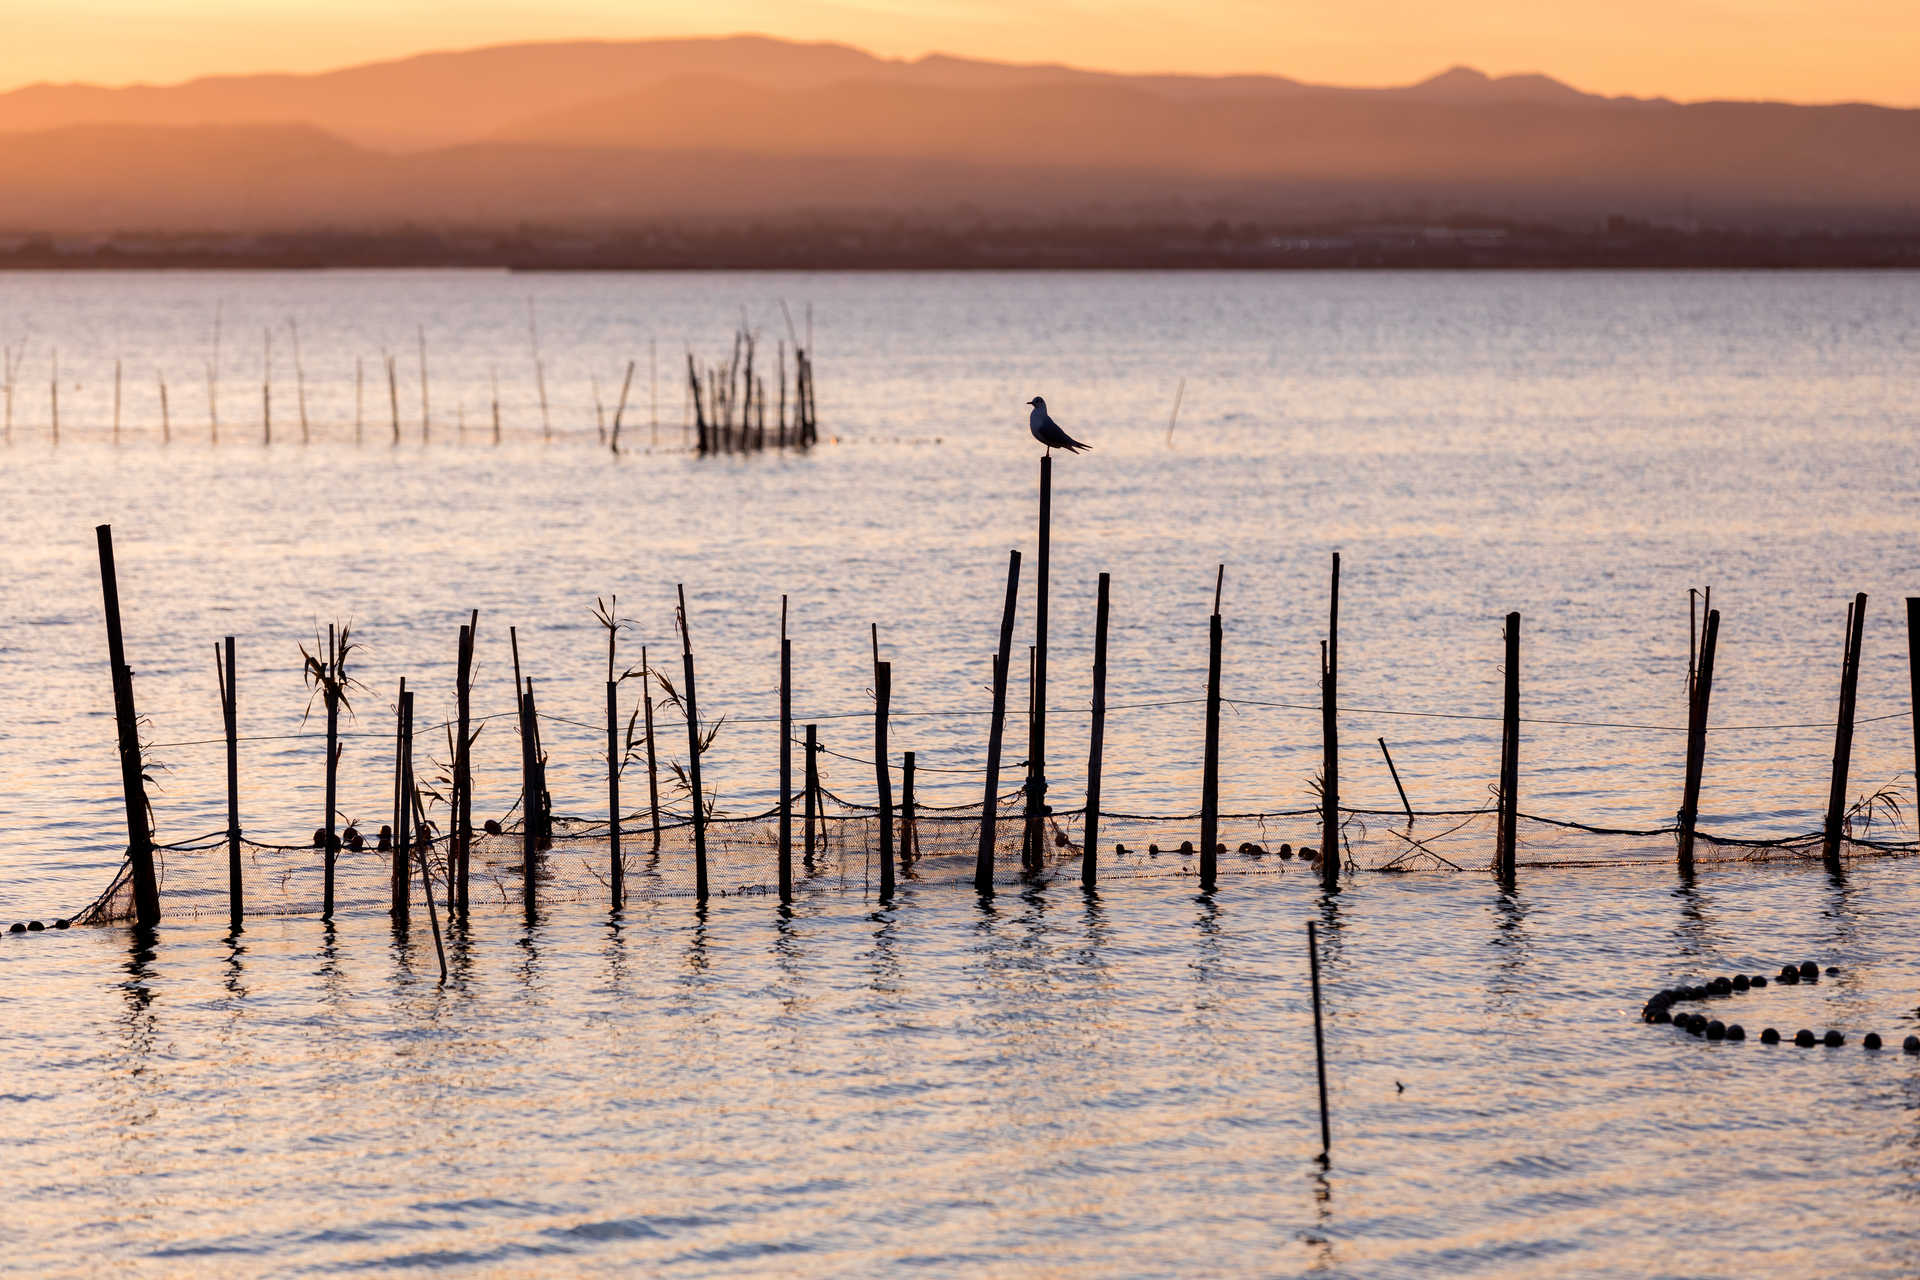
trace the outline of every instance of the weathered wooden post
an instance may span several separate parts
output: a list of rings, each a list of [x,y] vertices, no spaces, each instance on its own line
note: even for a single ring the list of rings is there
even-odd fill
[[[787,598],[783,593],[782,603],[780,649],[780,712],[778,870],[779,897],[783,905],[792,901],[792,876],[791,859],[792,849],[791,814],[792,749],[791,686],[791,643],[787,636]]]
[[[1694,849],[1698,812],[1698,801],[1703,771],[1704,755],[1720,615],[1719,610],[1709,610],[1702,639],[1698,649],[1693,685],[1689,701],[1688,733],[1682,805],[1678,817],[1677,849],[1679,873],[1690,877],[1694,870]]]
[[[1517,795],[1519,732],[1519,673],[1521,614],[1511,611],[1506,617],[1503,716],[1503,743],[1499,797],[1497,848],[1498,874],[1502,887],[1510,890],[1514,886],[1517,848]]]
[[[1323,745],[1321,874],[1323,890],[1331,892],[1339,889],[1342,851],[1339,793],[1337,697],[1340,552],[1332,552],[1331,567],[1328,634],[1323,657],[1322,704]]]
[[[804,836],[803,843],[803,866],[810,872],[813,868],[816,846],[818,776],[817,753],[817,724],[808,724],[805,729],[804,784],[803,811]]]
[[[1003,744],[1007,686],[1020,561],[1018,549],[1010,551],[1007,586],[993,676],[994,685],[992,717],[989,728],[985,789],[975,872],[975,887],[980,894],[992,896],[993,888],[999,778]]]
[[[1107,657],[1109,618],[1110,573],[1102,572],[1098,579],[1088,768],[1087,773],[1082,862],[1082,880],[1084,888],[1093,889],[1097,879],[1097,855],[1103,763],[1104,725],[1106,709]]]
[[[648,660],[647,649],[643,644],[642,679],[644,722],[648,776],[649,804],[653,853],[659,851],[661,838],[660,813],[654,732],[654,709],[650,691],[653,678]]]
[[[1408,819],[1410,832],[1415,816],[1392,757],[1383,736],[1377,740]]]
[[[902,871],[910,869],[916,852],[917,838],[915,804],[915,778],[916,760],[914,751],[906,751],[903,756],[902,793],[901,800],[898,845],[900,864]]]
[[[875,759],[878,800],[878,818],[880,854],[880,898],[883,904],[890,902],[894,894],[895,868],[893,822],[894,818],[888,743],[888,724],[891,690],[891,668],[888,662],[876,662],[875,667]]]
[[[1211,892],[1217,885],[1219,747],[1223,632],[1219,601],[1225,568],[1222,564],[1217,572],[1215,601],[1209,624],[1209,649],[1201,807],[1200,856],[1200,885],[1203,892]]]
[[[622,761],[618,730],[618,681],[610,677],[606,684],[606,731],[607,735],[609,828],[609,860],[611,904],[616,911],[622,904],[624,896],[624,861],[621,849],[620,780]],[[610,657],[612,640],[610,635]]]
[[[330,920],[333,914],[336,866],[339,841],[336,831],[337,793],[339,680],[342,661],[337,649],[336,627],[329,623],[326,668],[321,682],[326,719],[326,765],[324,837],[324,878],[322,920]]]
[[[1847,641],[1837,722],[1830,794],[1823,835],[1823,851],[1827,869],[1837,875],[1842,869],[1841,857],[1846,809],[1846,796],[1854,729],[1858,677],[1867,594],[1858,592],[1849,608]]]
[[[1910,696],[1910,711],[1915,751],[1915,764],[1916,804],[1920,804],[1920,597],[1910,597],[1906,599],[1909,642]]]
[[[118,746],[129,842],[128,851],[137,925],[151,929],[161,918],[138,731],[130,668],[126,665],[112,540],[111,525],[103,524],[96,527],[115,706]]]
[[[228,820],[227,828],[230,913],[230,930],[237,933],[243,929],[244,911],[241,850],[241,831],[238,806],[237,729],[237,703],[235,638],[230,635],[224,638],[224,666],[220,662],[221,654],[217,649],[216,671],[219,677],[226,751]]]
[[[406,714],[408,698],[405,678],[401,677],[397,697],[395,760],[392,819],[389,827],[392,844],[390,866],[390,915],[396,927],[403,929],[408,925],[410,916],[409,887],[411,876],[409,865],[410,850],[407,837],[409,829],[410,803],[407,774],[409,741]]]
[[[1035,629],[1030,700],[1029,741],[1025,828],[1023,840],[1023,868],[1028,871],[1038,870],[1044,845],[1044,821],[1048,786],[1045,769],[1047,702],[1048,601],[1049,583],[1051,504],[1051,457],[1049,453],[1041,459],[1037,540]]]
[[[532,680],[528,677],[518,699],[521,746],[523,830],[523,899],[530,912],[534,906],[538,843],[541,829],[540,814],[540,787],[536,762],[537,748],[534,737],[534,702]]]
[[[455,899],[460,917],[465,919],[469,905],[470,851],[472,828],[471,720],[471,690],[475,640],[477,633],[477,612],[471,611],[469,624],[461,627],[457,655],[456,717],[458,737],[454,753],[453,804],[450,808],[449,819],[453,827],[450,862],[457,881]],[[423,425],[425,403],[423,387]]]
[[[689,742],[689,778],[696,875],[696,898],[703,905],[709,898],[706,838],[706,817],[700,763],[701,748],[695,677],[695,664],[690,642],[690,629],[684,594],[684,585],[677,585],[679,601],[678,617],[683,644],[683,665],[685,708]]]

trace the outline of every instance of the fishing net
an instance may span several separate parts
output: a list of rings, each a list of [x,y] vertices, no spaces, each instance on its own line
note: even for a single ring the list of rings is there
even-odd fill
[[[1416,813],[1343,809],[1341,863],[1352,873],[1492,873],[1498,816],[1490,806],[1477,810]],[[809,846],[802,804],[793,805],[791,871],[795,894],[848,891],[876,897],[881,879],[881,822],[878,810],[826,793]],[[1517,823],[1516,864],[1519,869],[1674,864],[1677,827],[1618,828],[1522,814]],[[1097,879],[1199,878],[1199,814],[1102,813],[1098,818]],[[1320,854],[1318,809],[1221,814],[1216,872],[1221,881],[1256,876],[1315,875]],[[994,882],[1006,889],[1081,876],[1086,830],[1084,809],[1048,813],[1029,843],[1022,793],[1005,794],[995,812]],[[899,809],[892,816],[898,885],[972,885],[982,824],[981,806],[917,807],[910,821]],[[606,905],[612,896],[612,853],[607,820],[555,816],[550,839],[536,841],[534,900],[537,907]],[[694,896],[697,890],[693,828],[686,814],[663,813],[656,842],[650,814],[641,811],[621,822],[624,892],[629,900]],[[312,915],[322,909],[325,874],[322,848],[242,839],[240,862],[247,915]],[[710,819],[706,832],[709,893],[713,896],[776,895],[779,882],[779,815],[772,812]],[[168,918],[227,917],[229,885],[228,838],[220,832],[156,850],[162,913]],[[525,830],[516,824],[496,834],[476,832],[469,860],[469,908],[525,907]],[[391,904],[392,855],[370,835],[362,849],[341,848],[336,854],[334,900],[337,913],[387,912]],[[1818,861],[1824,850],[1819,833],[1776,839],[1741,839],[1700,832],[1693,857],[1697,865]],[[133,919],[131,883],[126,868],[74,921],[100,923]],[[1848,859],[1914,853],[1916,842],[1880,839],[1856,830],[1841,843]],[[446,841],[421,849],[440,910],[448,903]],[[419,856],[407,866],[410,910],[426,912]]]

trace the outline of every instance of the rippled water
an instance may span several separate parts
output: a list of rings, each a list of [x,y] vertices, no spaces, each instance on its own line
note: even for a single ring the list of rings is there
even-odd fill
[[[1057,466],[1051,702],[1056,805],[1079,796],[1095,575],[1115,576],[1108,805],[1170,815],[1195,807],[1212,566],[1226,561],[1226,809],[1306,805],[1319,737],[1313,701],[1328,551],[1343,551],[1342,689],[1349,803],[1394,802],[1371,740],[1383,734],[1421,807],[1482,804],[1499,749],[1488,723],[1381,713],[1497,711],[1502,615],[1524,612],[1523,696],[1529,716],[1637,727],[1529,725],[1522,750],[1522,806],[1552,816],[1656,826],[1678,807],[1687,586],[1711,584],[1724,616],[1713,720],[1709,751],[1702,825],[1779,836],[1818,825],[1847,599],[1870,593],[1854,790],[1913,787],[1904,611],[1912,575],[1920,278],[1908,275],[673,275],[0,275],[0,343],[27,343],[0,480],[7,568],[0,590],[0,916],[63,915],[98,890],[122,845],[92,525],[115,524],[131,665],[165,773],[154,803],[163,840],[225,824],[211,643],[238,636],[245,827],[292,838],[319,824],[322,776],[296,649],[318,623],[349,617],[366,640],[342,808],[376,822],[386,803],[392,687],[405,674],[430,719],[446,710],[458,622],[481,610],[479,712],[506,708],[509,624],[550,714],[598,722],[604,650],[591,599],[615,591],[638,644],[671,649],[673,584],[687,584],[707,714],[729,713],[707,768],[726,808],[750,810],[771,794],[779,596],[791,597],[798,712],[850,753],[865,747],[870,621],[894,667],[895,749],[917,748],[932,799],[970,798],[1007,548],[1030,548],[1034,453],[1020,403],[1037,393],[1097,450]],[[813,893],[784,921],[765,900],[636,903],[618,923],[579,907],[540,920],[478,912],[444,991],[420,936],[396,946],[383,918],[255,920],[235,949],[209,925],[170,923],[145,952],[116,929],[2,937],[4,1268],[298,1273],[396,1265],[768,1273],[1554,1273],[1912,1272],[1913,1060],[1856,1046],[1913,1025],[1915,872],[1901,860],[1855,864],[1844,883],[1798,868],[1712,868],[1690,889],[1658,866],[1529,874],[1510,898],[1476,874],[1361,879],[1329,904],[1296,872],[1238,879],[1207,901],[1176,877],[975,902],[959,889],[922,885],[885,913],[857,892]],[[743,308],[771,344],[784,300],[816,336],[823,446],[807,456],[696,460],[678,452],[682,343],[715,357]],[[1651,989],[1691,973],[1769,970],[1804,955],[1844,969],[1818,988],[1746,996],[1739,1017],[1850,1032],[1839,1051],[1711,1045],[1630,1018]],[[1326,919],[1336,1158],[1318,1171],[1302,923]],[[549,736],[558,806],[593,813],[603,797],[596,731],[557,725]],[[384,379],[383,350],[397,355],[405,442],[391,446],[380,382],[353,443],[354,358]],[[505,726],[479,743],[481,816],[513,802],[518,749]],[[592,377],[610,407],[627,359],[639,363],[623,458],[594,447]],[[203,378],[216,307],[222,324],[221,443],[210,445]],[[534,299],[557,439],[542,439],[525,328]],[[275,325],[274,445],[260,445],[261,328]],[[287,320],[298,321],[313,441],[300,445]],[[431,421],[421,442],[416,329],[428,339]],[[649,341],[659,357],[659,447],[650,447]],[[58,347],[62,440],[51,445],[48,377]],[[159,443],[156,369],[169,379],[172,443]],[[122,364],[122,442],[110,440],[114,359]],[[506,438],[491,442],[491,374],[498,376]]]

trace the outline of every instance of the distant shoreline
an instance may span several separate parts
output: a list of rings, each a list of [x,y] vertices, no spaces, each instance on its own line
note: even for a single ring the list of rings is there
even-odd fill
[[[1400,270],[1920,270],[1920,230],[1809,232],[1696,230],[1617,222],[1604,231],[1493,225],[1403,225],[1299,230],[1216,224],[1210,227],[892,228],[733,228],[540,235],[426,232],[221,234],[56,239],[44,236],[0,238],[0,271],[485,269],[527,273],[600,272],[1167,270],[1355,271]]]

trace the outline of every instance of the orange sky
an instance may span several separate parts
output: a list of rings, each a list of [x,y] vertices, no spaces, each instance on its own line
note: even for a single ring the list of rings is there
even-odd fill
[[[797,39],[839,40],[893,56],[943,51],[1011,61],[1055,61],[1116,70],[1261,71],[1326,83],[1369,85],[1405,83],[1461,62],[1495,73],[1540,70],[1591,91],[1681,98],[1736,97],[1809,101],[1864,100],[1920,107],[1920,0],[1612,0],[1605,4],[1532,0],[930,0],[371,0],[5,0],[4,38],[0,40],[0,89],[37,81],[168,82],[206,73],[322,69],[426,50],[536,39],[620,38],[755,31]]]

